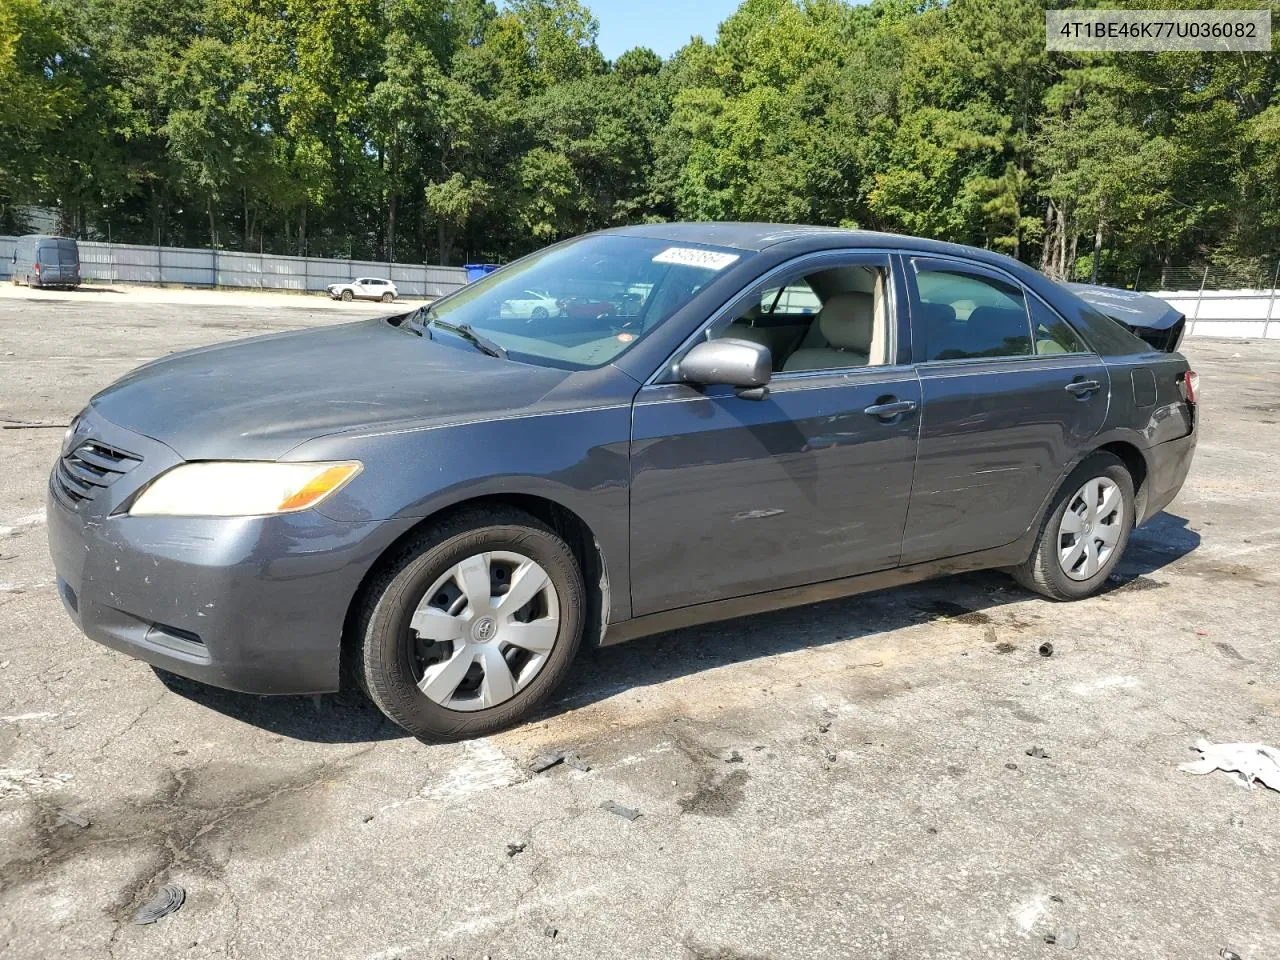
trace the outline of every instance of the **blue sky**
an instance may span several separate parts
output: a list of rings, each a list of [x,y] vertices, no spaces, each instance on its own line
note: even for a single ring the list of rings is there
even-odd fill
[[[700,35],[709,41],[714,39],[718,25],[736,10],[742,0],[584,0],[601,25],[597,44],[604,56],[611,60],[632,47],[647,46],[665,58],[687,43],[691,36]]]

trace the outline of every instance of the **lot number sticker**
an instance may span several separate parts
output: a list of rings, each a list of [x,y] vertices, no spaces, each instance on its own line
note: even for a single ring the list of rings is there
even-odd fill
[[[661,252],[652,259],[654,263],[665,263],[696,267],[713,270],[721,270],[739,259],[739,255],[717,252],[694,248],[671,247]]]

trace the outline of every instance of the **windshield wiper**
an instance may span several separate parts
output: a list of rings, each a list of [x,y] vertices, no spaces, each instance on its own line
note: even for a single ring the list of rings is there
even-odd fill
[[[453,324],[442,321],[437,318],[430,322],[457,334],[483,352],[496,358],[508,359],[508,353],[502,346],[478,333],[469,323]]]

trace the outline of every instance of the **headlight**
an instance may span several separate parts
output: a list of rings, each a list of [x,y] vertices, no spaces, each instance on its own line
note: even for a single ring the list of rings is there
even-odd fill
[[[163,474],[145,489],[129,510],[132,516],[258,516],[300,511],[317,505],[336,492],[360,472],[362,464],[357,461],[339,462],[280,463],[272,462],[198,462],[181,465]]]
[[[73,446],[72,442],[81,416],[78,413],[70,422],[64,434],[61,445],[61,455],[65,457],[70,454]]]

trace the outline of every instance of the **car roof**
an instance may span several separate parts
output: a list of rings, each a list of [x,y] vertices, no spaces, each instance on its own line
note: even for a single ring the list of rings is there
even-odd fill
[[[898,234],[824,226],[770,223],[704,222],[674,222],[613,228],[602,233],[665,240],[678,243],[698,243],[757,252],[782,244],[804,244],[811,247],[816,240],[831,248],[860,247],[903,249],[921,253],[963,257],[986,262],[1010,270],[1024,271],[1028,269],[1025,264],[1001,254],[979,248]]]

